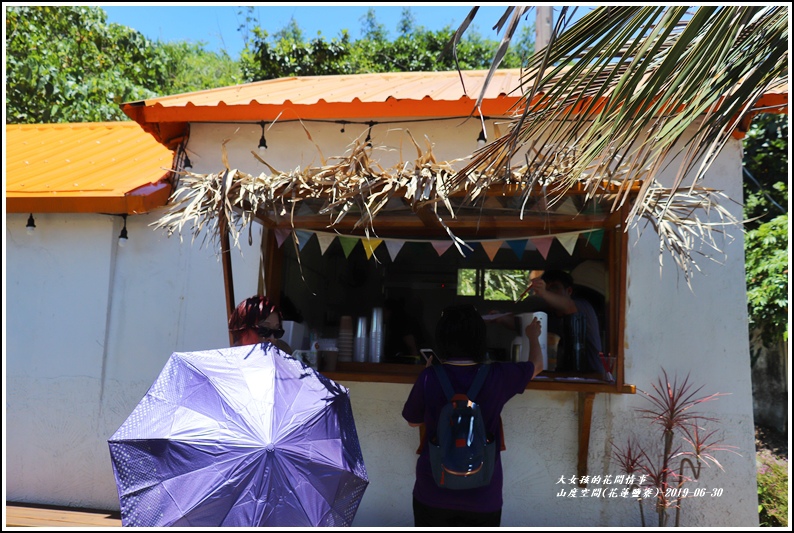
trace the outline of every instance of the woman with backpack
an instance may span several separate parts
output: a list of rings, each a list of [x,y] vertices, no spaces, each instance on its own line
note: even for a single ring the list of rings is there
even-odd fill
[[[542,354],[539,340],[540,324],[536,318],[524,330],[530,341],[529,361],[513,363],[486,363],[486,325],[480,314],[471,304],[448,306],[442,313],[436,328],[437,351],[443,363],[430,365],[421,372],[403,408],[402,417],[412,426],[424,426],[424,437],[416,467],[416,479],[413,491],[413,510],[415,527],[499,527],[501,520],[503,479],[500,452],[503,446],[500,413],[509,399],[523,392],[530,380],[542,371]],[[486,443],[480,442],[477,427],[481,424],[487,439]],[[467,436],[455,435],[466,428],[472,429]]]

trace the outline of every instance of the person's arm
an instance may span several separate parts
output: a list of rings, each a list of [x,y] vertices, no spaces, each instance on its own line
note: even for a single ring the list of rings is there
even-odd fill
[[[529,287],[535,294],[541,298],[554,310],[565,315],[575,314],[578,311],[576,305],[571,298],[560,295],[547,290],[545,281],[540,278],[534,278],[531,282]]]
[[[410,427],[415,427],[422,426],[424,421],[424,400],[423,381],[421,375],[414,384],[403,407],[402,416]]]
[[[525,333],[529,340],[529,359],[533,364],[533,378],[539,374],[543,369],[543,364],[542,349],[539,341],[539,337],[541,333],[541,324],[537,318],[533,318],[532,322],[525,327]]]

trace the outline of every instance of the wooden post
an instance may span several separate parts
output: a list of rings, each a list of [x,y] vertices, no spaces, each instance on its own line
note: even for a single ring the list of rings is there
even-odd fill
[[[595,392],[578,392],[578,399],[579,432],[578,451],[577,476],[579,480],[583,477],[587,475],[587,462],[589,451],[589,443],[591,426],[593,402],[595,396]],[[586,487],[587,484],[577,483],[579,487]]]
[[[221,248],[221,255],[227,310],[227,323],[226,327],[228,328],[228,321],[234,311],[236,304],[234,295],[232,265],[231,258],[228,220],[227,220],[224,208],[226,202],[225,191],[218,214],[219,220],[219,228]],[[226,191],[226,180],[230,178],[228,169],[224,174],[222,190]],[[229,344],[233,346],[233,336],[229,331]]]

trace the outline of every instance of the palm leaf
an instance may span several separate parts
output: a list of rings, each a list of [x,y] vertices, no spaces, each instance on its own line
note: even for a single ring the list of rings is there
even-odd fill
[[[596,8],[573,25],[554,32],[546,49],[529,61],[522,80],[521,113],[507,133],[474,154],[468,165],[449,181],[449,188],[457,188],[473,174],[508,172],[524,163],[527,196],[534,184],[550,179],[560,183],[548,204],[561,200],[567,187],[583,184],[589,196],[596,196],[602,178],[618,178],[629,183],[644,182],[627,222],[630,227],[641,217],[650,219],[657,230],[671,221],[668,212],[674,202],[693,192],[737,125],[761,95],[777,83],[787,83],[788,57],[788,8],[783,6],[613,6]],[[670,161],[680,162],[671,187],[666,190],[667,204],[657,203],[662,186],[652,178]],[[672,246],[691,251],[691,243],[681,240]],[[678,222],[694,221],[698,215],[695,209]],[[627,199],[619,196],[612,205],[617,210]],[[670,249],[669,230],[659,235]],[[725,223],[739,223],[729,216]],[[685,265],[692,257],[685,253]],[[700,206],[709,209],[708,201]]]

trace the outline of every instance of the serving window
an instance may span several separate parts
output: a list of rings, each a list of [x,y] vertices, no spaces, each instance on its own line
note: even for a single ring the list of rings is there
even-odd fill
[[[523,294],[530,279],[549,269],[561,269],[572,273],[575,282],[574,295],[590,301],[598,317],[600,340],[610,376],[557,371],[551,364],[528,388],[604,392],[633,392],[633,387],[623,383],[621,342],[624,311],[626,236],[620,224],[621,212],[609,215],[596,208],[584,213],[581,203],[575,212],[546,213],[524,218],[499,216],[498,206],[492,211],[482,210],[473,216],[460,212],[449,229],[461,239],[459,251],[446,232],[418,223],[420,216],[379,215],[377,236],[329,231],[327,217],[306,217],[294,219],[293,234],[279,245],[272,230],[267,240],[265,257],[279,274],[268,279],[268,294],[278,294],[286,320],[297,321],[319,338],[336,339],[342,318],[371,317],[373,308],[389,308],[385,329],[413,333],[418,348],[434,348],[434,325],[442,309],[453,302],[472,302],[485,316],[514,315],[535,309],[537,302]],[[387,342],[380,363],[343,361],[328,375],[339,380],[413,383],[425,361],[415,355],[391,351]],[[488,321],[489,358],[495,361],[511,359],[510,346],[518,331],[505,321]],[[406,322],[398,327],[388,322],[395,318]]]

